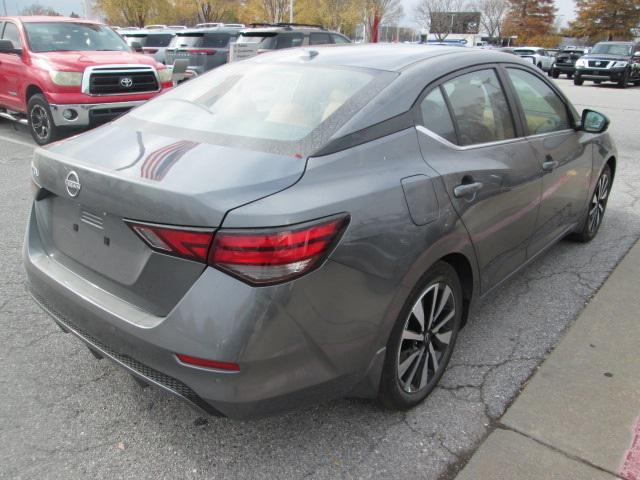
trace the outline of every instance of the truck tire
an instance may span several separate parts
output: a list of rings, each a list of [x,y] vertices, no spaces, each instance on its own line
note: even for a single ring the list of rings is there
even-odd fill
[[[552,71],[551,69],[551,74],[552,78],[556,79],[559,78],[560,74],[560,72],[558,70],[554,69]]]
[[[61,138],[61,133],[59,128],[54,124],[49,105],[43,94],[36,94],[28,99],[27,113],[29,124],[29,129],[34,140],[39,145],[45,145]]]
[[[622,77],[618,82],[617,84],[618,88],[622,88],[622,89],[626,88],[629,82],[629,71],[627,68],[624,73]]]
[[[580,76],[576,74],[573,79],[574,85],[579,86],[583,85],[584,81]]]

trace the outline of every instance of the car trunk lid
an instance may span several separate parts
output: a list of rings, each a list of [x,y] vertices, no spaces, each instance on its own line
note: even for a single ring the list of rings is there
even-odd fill
[[[170,226],[197,227],[215,231],[229,210],[284,189],[296,182],[304,171],[305,160],[291,156],[252,151],[182,140],[120,128],[112,124],[84,135],[36,152],[33,165],[34,179],[41,188],[35,210],[40,234],[49,254],[58,261],[104,290],[157,315],[166,315],[206,267],[203,263],[154,252],[127,226],[126,219]]]

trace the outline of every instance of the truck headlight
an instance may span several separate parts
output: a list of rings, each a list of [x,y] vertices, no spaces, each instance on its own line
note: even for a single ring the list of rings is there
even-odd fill
[[[159,81],[162,83],[170,82],[172,79],[172,70],[167,68],[163,69],[157,70]]]
[[[627,66],[628,64],[628,62],[626,61],[618,61],[614,63],[613,68],[623,68]]]
[[[586,60],[582,59],[578,59],[577,61],[576,59],[575,66],[577,68],[582,68],[586,66]]]
[[[82,78],[83,76],[82,72],[53,71],[49,71],[52,81],[56,84],[62,86],[80,86],[82,82]]]

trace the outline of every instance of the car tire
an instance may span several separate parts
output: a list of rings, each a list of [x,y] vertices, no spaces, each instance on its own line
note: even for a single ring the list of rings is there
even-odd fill
[[[588,204],[586,217],[579,231],[573,233],[568,237],[576,242],[586,243],[591,241],[597,235],[605,213],[612,183],[612,173],[609,165],[606,165],[602,171],[597,181],[596,186]]]
[[[542,63],[538,63],[537,66],[539,69],[543,70]]]
[[[619,80],[617,84],[618,88],[622,88],[622,89],[626,88],[629,82],[629,70],[625,70],[625,71],[621,79]]]
[[[583,85],[584,81],[580,76],[576,75],[574,75],[573,81],[574,85],[579,86]]]
[[[45,145],[61,138],[61,133],[59,128],[54,124],[49,105],[44,96],[39,93],[30,97],[28,101],[27,112],[29,125],[29,129],[34,140],[39,145]]]
[[[404,410],[414,407],[425,399],[436,386],[450,359],[462,321],[463,304],[461,283],[456,272],[450,264],[441,261],[436,263],[421,279],[411,293],[394,326],[388,341],[378,397],[384,407],[394,410]]]
[[[559,78],[560,74],[560,72],[554,69],[554,70],[551,71],[551,74],[552,78],[556,79]]]

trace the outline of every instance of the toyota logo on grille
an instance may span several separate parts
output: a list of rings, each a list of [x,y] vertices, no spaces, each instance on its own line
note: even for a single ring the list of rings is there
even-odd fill
[[[70,171],[67,175],[65,181],[65,185],[67,193],[72,197],[76,197],[79,193],[81,189],[81,185],[79,181],[79,177],[75,171]]]
[[[122,87],[129,88],[133,85],[133,81],[131,77],[121,77],[120,80],[120,84]]]

